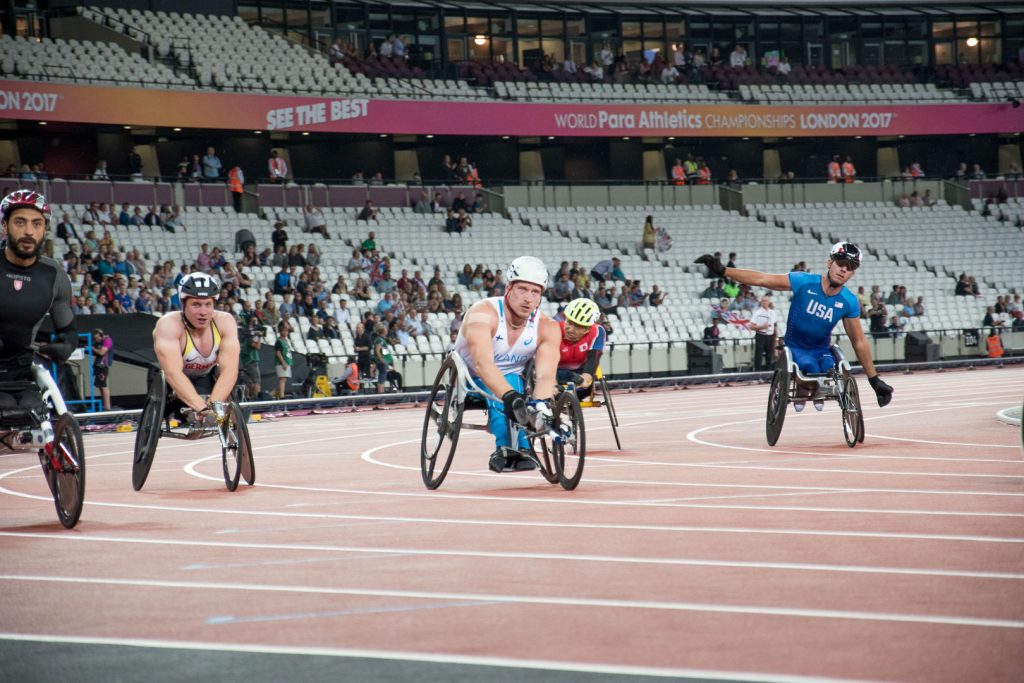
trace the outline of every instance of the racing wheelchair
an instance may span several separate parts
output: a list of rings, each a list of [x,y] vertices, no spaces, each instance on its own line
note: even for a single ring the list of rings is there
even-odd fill
[[[788,404],[795,401],[809,402],[831,400],[839,401],[844,435],[847,445],[851,448],[864,441],[865,433],[863,415],[856,381],[851,372],[851,367],[842,354],[838,346],[832,345],[830,349],[836,364],[828,373],[804,374],[794,362],[791,349],[784,347],[781,352],[771,382],[767,409],[766,432],[768,444],[774,447],[781,433]],[[800,389],[812,391],[809,395],[802,394]]]
[[[16,453],[37,450],[43,473],[54,501],[58,518],[63,527],[71,530],[79,520],[84,503],[86,464],[81,431],[75,416],[69,412],[56,383],[42,363],[44,359],[38,358],[31,365],[32,381],[0,382],[0,392],[16,394],[28,390],[39,389],[42,401],[42,415],[34,410],[19,408],[0,409],[0,453]]]
[[[224,481],[228,491],[235,491],[241,478],[251,486],[255,480],[255,468],[245,414],[237,401],[212,403],[213,410],[199,417],[170,392],[163,370],[150,367],[147,377],[147,397],[139,420],[134,449],[132,480],[134,490],[141,490],[146,481],[153,462],[158,441],[162,436],[176,439],[195,440],[216,435],[220,439]]]
[[[440,486],[449,471],[462,428],[487,432],[487,399],[502,402],[473,380],[463,358],[453,352],[443,362],[429,392],[421,437],[420,460],[422,477],[426,488],[433,490]],[[581,480],[586,454],[585,430],[582,411],[573,386],[569,385],[568,389],[557,393],[551,402],[552,420],[534,431],[509,419],[510,443],[517,443],[520,431],[524,430],[530,446],[530,457],[536,463],[541,474],[550,484],[559,484],[566,490],[574,490]],[[480,409],[486,419],[483,424],[463,422],[467,411]]]

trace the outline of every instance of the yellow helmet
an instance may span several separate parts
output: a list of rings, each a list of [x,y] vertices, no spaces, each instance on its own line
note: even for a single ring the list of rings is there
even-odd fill
[[[564,310],[564,315],[565,319],[579,326],[588,328],[592,326],[597,322],[599,315],[599,310],[597,305],[593,300],[586,298],[578,298],[571,301]]]

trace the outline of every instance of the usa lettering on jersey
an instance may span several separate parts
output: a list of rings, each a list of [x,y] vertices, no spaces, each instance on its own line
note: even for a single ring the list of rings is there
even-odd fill
[[[806,308],[806,312],[820,319],[825,320],[831,323],[834,322],[833,309],[819,302],[810,300]]]

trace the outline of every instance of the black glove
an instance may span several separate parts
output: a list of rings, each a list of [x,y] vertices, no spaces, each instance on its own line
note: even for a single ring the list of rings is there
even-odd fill
[[[52,342],[41,344],[37,347],[36,352],[41,355],[55,362],[60,363],[66,362],[74,350],[75,347],[69,343],[63,342]]]
[[[717,259],[709,254],[705,254],[695,259],[694,263],[706,266],[713,275],[717,277],[724,277],[726,268],[721,262],[720,259]]]
[[[529,417],[527,409],[527,401],[523,394],[513,389],[506,392],[502,397],[504,411],[506,418],[512,420],[521,425],[527,425]]]
[[[875,391],[879,407],[884,407],[889,404],[892,398],[893,388],[886,383],[877,375],[867,379],[872,389]]]

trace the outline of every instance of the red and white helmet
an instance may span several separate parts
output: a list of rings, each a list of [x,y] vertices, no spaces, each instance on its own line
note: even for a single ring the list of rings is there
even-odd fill
[[[862,261],[862,251],[855,244],[845,241],[841,241],[833,245],[830,252],[830,258],[834,260],[837,259],[846,259],[854,262],[859,266]]]
[[[514,281],[524,281],[539,285],[546,289],[548,285],[548,272],[544,263],[538,258],[531,256],[521,256],[512,261],[506,273],[506,282],[510,287]]]
[[[39,193],[32,190],[22,189],[10,193],[0,201],[0,220],[6,222],[10,213],[16,209],[21,208],[31,208],[39,211],[43,216],[48,225],[51,218],[51,211],[48,203],[45,197]]]

